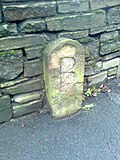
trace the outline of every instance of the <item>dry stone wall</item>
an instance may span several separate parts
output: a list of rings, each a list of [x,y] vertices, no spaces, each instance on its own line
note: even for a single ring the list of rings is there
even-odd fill
[[[43,51],[48,43],[60,37],[64,37],[76,40],[85,46],[86,54],[85,77],[85,84],[91,85],[120,76],[120,1],[118,0],[44,0],[1,0],[0,3],[0,122],[6,121],[13,117],[15,117],[35,111],[41,110],[43,102],[44,92],[43,70],[42,61]]]

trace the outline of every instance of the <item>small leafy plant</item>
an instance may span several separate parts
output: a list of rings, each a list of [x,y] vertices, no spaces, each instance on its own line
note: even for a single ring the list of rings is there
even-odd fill
[[[88,89],[84,91],[84,96],[87,97],[93,97],[97,96],[100,92],[107,92],[107,93],[111,92],[108,86],[107,86],[103,84],[97,88],[98,87],[94,86],[90,88],[88,88]],[[120,86],[120,83],[117,85]]]
[[[84,93],[85,96],[88,97],[97,96],[100,91],[100,89],[99,88],[95,88],[97,87],[95,86],[92,87],[87,89]]]
[[[90,104],[86,104],[86,105],[82,107],[82,110],[87,111],[91,110],[91,108],[92,110],[94,106],[94,102]]]

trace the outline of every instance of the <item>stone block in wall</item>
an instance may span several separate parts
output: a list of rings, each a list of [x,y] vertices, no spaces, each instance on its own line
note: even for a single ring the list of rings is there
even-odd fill
[[[4,96],[0,98],[0,124],[2,122],[9,121],[11,119],[13,112],[11,105],[10,97],[7,95],[8,96]]]
[[[27,0],[2,0],[2,2],[25,2]],[[31,1],[33,0],[29,0],[27,1]]]
[[[120,6],[115,7],[111,8],[108,10],[107,20],[109,24],[115,24],[120,23]],[[120,3],[120,2],[119,1],[119,3]]]
[[[10,109],[5,109],[7,110],[0,111],[0,123],[6,122],[11,120],[9,119],[11,119],[13,115],[13,111],[11,107]]]
[[[1,82],[0,85],[1,88],[4,88],[16,85],[17,84],[24,82],[28,80],[28,78],[21,78],[19,79],[5,82]]]
[[[43,72],[43,67],[42,60],[38,59],[34,60],[32,60],[30,61],[24,62],[24,77],[31,77],[42,74]]]
[[[105,62],[103,62],[103,69],[107,69],[118,66],[120,62],[120,58],[116,58]]]
[[[1,6],[0,9],[0,22],[2,22],[2,17]]]
[[[27,20],[21,23],[20,23],[19,27],[19,31],[23,33],[33,33],[45,30],[46,28],[45,21],[41,18],[37,19],[35,19]]]
[[[109,32],[114,31],[118,28],[118,25],[114,25],[116,24],[102,27],[95,28],[90,30],[90,35],[92,35],[97,34],[103,32],[101,33],[105,32]]]
[[[32,101],[28,103],[24,104],[14,104],[12,105],[13,109],[13,117],[17,117],[30,113],[40,111],[42,107],[42,101],[40,100],[35,100],[37,101]]]
[[[36,58],[42,57],[42,52],[44,47],[42,46],[35,46],[26,48],[25,49],[26,56],[28,60]]]
[[[14,23],[1,23],[0,26],[0,37],[8,36],[12,35],[16,35],[17,33],[17,25]]]
[[[45,19],[47,25],[47,29],[50,31],[57,31],[66,30],[70,31],[79,30],[88,29],[104,26],[105,24],[105,11],[101,10],[98,11],[90,13],[79,14],[75,15],[65,15],[48,18]]]
[[[112,32],[104,33],[100,35],[100,41],[105,43],[109,41],[114,41],[118,40],[119,35],[118,31],[114,31]]]
[[[66,13],[77,12],[88,11],[89,9],[89,1],[88,0],[84,0],[80,1],[82,0],[76,0],[78,1],[73,0],[69,1],[70,0],[67,0],[63,1],[59,1],[57,2],[58,6],[58,12],[61,13]]]
[[[99,56],[99,41],[96,36],[96,38],[86,37],[88,38],[82,38],[78,40],[78,41],[84,45],[86,49],[86,58],[92,58],[93,60],[93,58],[97,59]]]
[[[2,89],[2,93],[13,95],[19,94],[23,93],[30,92],[42,89],[44,88],[43,77],[42,76],[36,77],[38,78],[35,77],[28,81],[20,83],[21,84],[17,84],[13,86],[6,88]]]
[[[106,55],[107,55],[107,54],[115,52],[120,50],[120,42],[118,41],[116,42],[111,42],[104,44],[105,43],[101,43],[100,51],[100,55],[103,55],[101,56]]]
[[[1,89],[0,88],[0,98],[2,95]]]
[[[16,103],[22,104],[25,103],[36,100],[42,99],[43,96],[43,92],[41,91],[33,91],[35,92],[26,93],[13,96],[13,97],[12,101]]]
[[[120,78],[120,63],[117,70],[117,78]]]
[[[31,35],[27,34],[29,35],[17,36],[5,37],[0,39],[0,51],[3,50],[15,49],[20,48],[32,46],[39,45],[43,44],[41,45],[48,43],[49,38],[48,37],[47,35],[43,34],[29,34]]]
[[[108,76],[108,78],[106,79],[111,80],[116,78],[116,75],[111,75],[113,76]]]
[[[116,57],[120,57],[120,51],[112,53],[111,53],[107,55],[102,56],[102,59],[105,61],[116,58]]]
[[[9,4],[4,3],[3,6],[3,13],[6,21],[12,21],[28,19],[32,18],[36,18],[43,17],[52,16],[56,14],[56,2],[54,1],[50,2],[46,1],[48,2],[39,2],[33,3],[31,2],[27,3],[15,4],[11,4],[7,3]]]
[[[117,73],[117,67],[113,68],[112,68],[108,70],[108,76],[116,75]]]
[[[11,51],[6,51],[0,52],[0,81],[2,82],[4,80],[10,80],[15,78],[19,76],[23,71],[23,54],[21,50],[9,50]]]
[[[116,24],[111,24],[113,25],[108,25],[106,26],[104,31],[108,32],[117,30],[118,25]]]
[[[119,52],[120,50],[120,38],[117,43],[117,46]]]
[[[88,81],[89,85],[92,85],[100,83],[106,80],[107,78],[107,71],[102,71],[104,72],[101,72],[95,75],[91,76],[88,77]]]
[[[11,103],[10,98],[11,97],[7,95],[0,98],[0,111],[3,110],[5,110],[11,108],[11,104],[9,103]]]
[[[117,29],[120,29],[120,24],[117,24]]]
[[[68,32],[62,32],[58,34],[58,38],[64,37],[67,38],[73,39],[77,39],[81,38],[86,37],[88,36],[89,32],[88,30],[82,30],[84,31],[80,31]]]
[[[118,5],[120,4],[120,1],[118,0],[99,0],[101,1],[97,0],[90,0],[91,9],[93,10],[101,8],[105,8]]]
[[[92,63],[94,62],[90,62],[90,64],[88,63],[86,64],[85,69],[85,76],[95,75],[96,74],[102,70],[103,69],[102,62],[100,61],[96,62]]]

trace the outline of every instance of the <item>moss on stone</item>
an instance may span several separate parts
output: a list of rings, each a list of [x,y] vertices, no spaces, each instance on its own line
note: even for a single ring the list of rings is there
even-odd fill
[[[0,56],[12,55],[18,53],[14,50],[10,50],[8,51],[4,51],[0,52]]]
[[[90,56],[90,49],[87,47],[85,47],[85,56],[86,58]]]

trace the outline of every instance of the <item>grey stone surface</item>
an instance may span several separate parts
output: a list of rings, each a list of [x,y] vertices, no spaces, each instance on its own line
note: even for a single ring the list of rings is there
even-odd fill
[[[95,97],[86,101],[85,100],[85,104],[90,104],[94,102],[94,108],[88,111],[89,112],[81,111],[78,115],[62,120],[55,120],[47,114],[36,114],[38,115],[33,114],[23,117],[14,120],[8,123],[0,124],[0,154],[1,160],[62,160],[119,160],[120,156],[120,122],[119,124],[120,118],[120,89],[118,86],[118,82],[113,81],[111,84],[107,84],[108,86],[114,94],[110,93],[104,93],[100,94],[96,97]]]
[[[101,43],[100,54],[101,55],[103,56],[104,55],[115,52],[120,50],[120,42],[118,41],[114,42],[109,42],[105,44],[103,43]]]
[[[1,23],[0,26],[0,37],[6,36],[15,35],[17,34],[17,25],[14,23],[10,24],[12,23]]]
[[[84,31],[80,31],[68,32],[63,32],[58,35],[58,39],[59,38],[63,37],[73,39],[77,39],[85,37],[87,37],[89,33],[88,34],[88,30],[82,30]]]
[[[120,64],[119,64],[117,72],[117,78],[120,78]]]
[[[116,58],[105,62],[103,62],[103,69],[107,69],[118,66],[120,61],[120,58]]]
[[[92,85],[100,83],[106,80],[107,78],[107,71],[103,71],[95,75],[91,76],[88,77],[89,86],[90,85]]]
[[[33,1],[31,0],[2,0],[2,2],[22,2],[29,1]],[[36,1],[40,1],[42,0],[38,0]]]
[[[93,10],[101,8],[105,8],[114,6],[119,5],[120,5],[120,1],[118,0],[112,0],[114,1],[108,0],[100,0],[102,1],[94,0],[90,0],[91,9]]]
[[[79,0],[75,1],[74,0],[68,1],[70,0],[66,0],[64,1],[59,1],[57,2],[58,6],[58,12],[60,13],[64,13],[79,12],[88,11],[89,9],[89,4],[88,0],[81,0],[83,1]]]
[[[0,98],[0,124],[2,122],[9,121],[11,119],[13,111],[12,110],[10,97],[7,95],[8,96],[4,96]]]
[[[120,29],[120,24],[117,24],[117,29]]]
[[[95,28],[90,30],[90,34],[92,35],[105,32],[105,31],[108,32],[115,31],[116,30],[118,26],[114,24],[115,25],[109,25],[102,27]]]
[[[42,57],[43,46],[35,46],[31,47],[25,48],[25,51],[27,59],[32,59],[40,57]]]
[[[17,84],[24,82],[28,80],[28,78],[20,78],[20,79],[9,81],[0,83],[0,88],[4,88],[16,85]]]
[[[0,82],[2,82],[2,80],[10,80],[15,78],[19,76],[23,71],[23,55],[21,50],[12,50],[8,51],[0,52]]]
[[[120,23],[120,17],[119,19],[120,11],[120,6],[116,7],[114,7],[109,9],[108,12],[108,22],[109,24],[113,24]]]
[[[44,44],[48,42],[49,38],[44,34],[31,34],[33,35],[29,34],[31,35],[16,36],[7,37],[3,38],[0,39],[0,51],[3,50],[15,49],[20,48],[27,47],[31,46]]]
[[[0,7],[0,22],[2,22],[2,16],[1,9],[1,5]]]
[[[15,85],[7,88],[2,89],[2,92],[5,93],[13,95],[23,93],[34,91],[39,90],[44,88],[43,79],[43,77],[41,76],[38,78],[33,78],[32,80],[18,84]]]
[[[18,95],[13,96],[13,99],[12,100],[17,103],[21,104],[36,100],[41,99],[41,97],[43,97],[42,93],[43,94],[41,91],[33,91],[35,92],[26,93]]]
[[[110,75],[112,76],[108,76],[107,80],[108,78],[108,81],[110,81],[116,78],[116,75]]]
[[[45,30],[46,28],[45,21],[41,18],[37,19],[35,19],[27,20],[23,22],[19,25],[19,28],[20,32],[27,33],[33,33]]]
[[[5,122],[10,121],[11,117],[12,119],[13,112],[12,108],[10,108],[0,111],[0,123],[1,123]]]
[[[10,109],[11,107],[11,101],[9,96],[7,95],[0,98],[0,111],[7,109]]]
[[[93,58],[97,59],[99,56],[99,42],[98,38],[85,37],[87,38],[82,38],[78,40],[78,41],[84,45],[86,49],[86,58]]]
[[[33,18],[44,17],[48,16],[52,16],[56,14],[56,2],[54,1],[50,2],[43,2],[29,3],[15,4],[11,5],[13,4],[4,4],[3,6],[3,10],[4,16],[6,21],[12,21],[21,20]]]
[[[103,56],[102,58],[104,61],[107,60],[113,59],[117,57],[120,57],[120,51],[116,52],[113,53],[115,54],[111,53]]]
[[[89,29],[97,27],[100,27],[105,25],[105,12],[102,10],[101,10],[94,12],[90,13],[86,13],[81,15],[82,14],[74,15],[67,15],[54,17],[48,18],[45,19],[47,25],[47,29],[50,31],[54,31],[67,30],[71,31],[85,29]]]
[[[117,67],[113,68],[108,70],[108,76],[116,75],[117,73]]]
[[[1,89],[0,88],[0,98],[2,95]]]
[[[38,59],[34,60],[32,60],[30,61],[24,62],[24,77],[32,77],[43,73],[43,65],[42,60]]]
[[[102,62],[100,61],[98,62],[90,63],[89,65],[89,61],[86,65],[85,68],[85,76],[94,75],[101,71],[103,68]]]
[[[118,51],[120,51],[120,39],[119,41],[118,39],[117,44]]]
[[[118,40],[119,34],[119,32],[118,31],[114,31],[112,32],[104,33],[100,35],[100,41],[106,43],[108,42],[106,41],[113,41]]]
[[[13,117],[18,117],[29,113],[36,112],[41,110],[42,104],[41,100],[35,100],[37,101],[32,101],[28,103],[24,104],[14,104],[12,105],[13,109],[13,114],[14,112]]]

